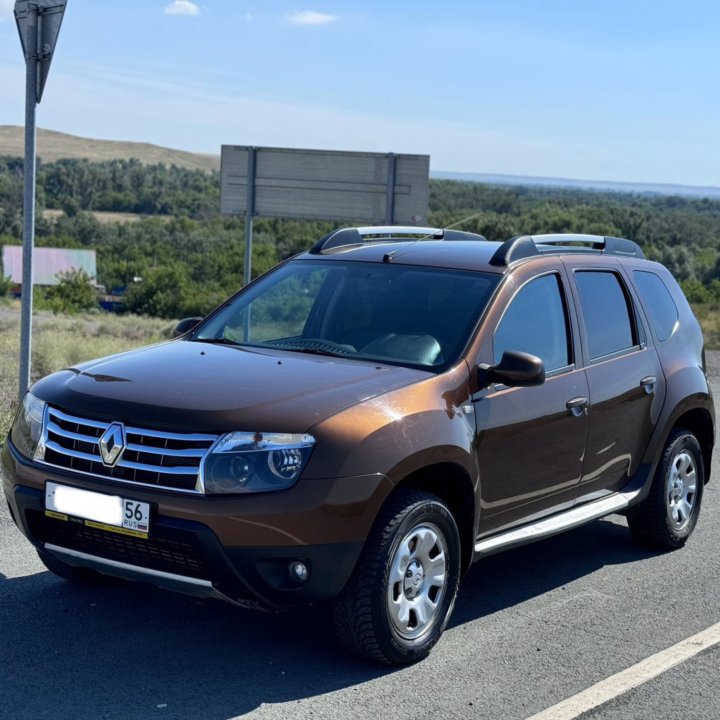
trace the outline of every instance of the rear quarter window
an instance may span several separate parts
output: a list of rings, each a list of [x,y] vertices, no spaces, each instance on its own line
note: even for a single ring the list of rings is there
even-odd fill
[[[660,277],[654,273],[645,271],[634,271],[633,278],[644,307],[649,317],[659,341],[667,340],[673,333],[679,317],[677,308],[668,289]]]

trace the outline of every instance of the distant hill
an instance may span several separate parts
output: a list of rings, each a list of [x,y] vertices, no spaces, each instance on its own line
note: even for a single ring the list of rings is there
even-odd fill
[[[64,158],[83,158],[93,161],[136,158],[144,164],[157,164],[174,165],[190,169],[199,169],[208,172],[219,169],[220,161],[219,155],[200,154],[162,147],[147,143],[142,143],[89,139],[49,130],[38,129],[37,140],[37,148],[38,156],[47,163]],[[0,155],[24,156],[24,128],[19,126],[0,126]]]
[[[48,163],[63,158],[84,158],[93,161],[136,158],[145,165],[156,164],[175,165],[183,168],[203,170],[209,172],[220,169],[220,155],[195,153],[144,143],[89,139],[49,130],[38,129],[38,156]],[[585,180],[561,178],[521,176],[498,174],[431,171],[431,178],[510,186],[548,187],[674,196],[720,198],[720,187],[709,187],[666,184]],[[0,155],[20,156],[24,155],[24,129],[19,126],[0,125]]]
[[[433,171],[430,176],[434,178],[496,185],[542,187],[551,187],[567,189],[575,189],[661,195],[672,195],[690,197],[720,198],[720,187],[706,186],[694,186],[654,183],[644,183],[584,180],[560,178],[518,176],[499,174],[463,173],[438,171]]]

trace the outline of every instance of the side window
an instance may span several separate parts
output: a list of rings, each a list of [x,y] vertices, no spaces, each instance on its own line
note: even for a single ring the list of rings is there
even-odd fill
[[[494,360],[496,364],[500,361],[504,352],[510,350],[526,352],[534,355],[543,360],[547,372],[570,365],[569,337],[567,315],[559,278],[556,274],[550,274],[531,281],[520,289],[511,302],[496,330],[494,338]]]
[[[667,340],[671,335],[678,320],[678,311],[670,293],[660,277],[653,273],[644,271],[635,271],[633,275],[636,286],[659,341]]]
[[[629,301],[618,276],[612,271],[576,271],[575,278],[580,296],[585,323],[591,359],[595,359],[634,347],[636,343],[629,308]]]

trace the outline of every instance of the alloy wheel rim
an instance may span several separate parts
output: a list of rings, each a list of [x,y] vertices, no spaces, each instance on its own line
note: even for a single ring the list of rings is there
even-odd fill
[[[447,589],[448,579],[447,543],[443,534],[435,524],[423,523],[414,527],[402,538],[391,560],[387,588],[387,605],[390,619],[394,629],[400,637],[406,640],[415,640],[429,632],[436,622]]]
[[[692,456],[686,452],[681,452],[674,457],[667,475],[666,496],[668,520],[675,531],[680,531],[686,528],[691,519],[696,500],[697,484],[697,471],[695,462]]]

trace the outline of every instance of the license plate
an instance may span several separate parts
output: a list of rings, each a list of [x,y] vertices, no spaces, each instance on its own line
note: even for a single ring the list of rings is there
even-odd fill
[[[145,539],[148,538],[150,519],[150,504],[122,497],[107,495],[73,487],[47,482],[45,496],[45,514],[50,517],[64,521],[79,520],[89,527]]]

